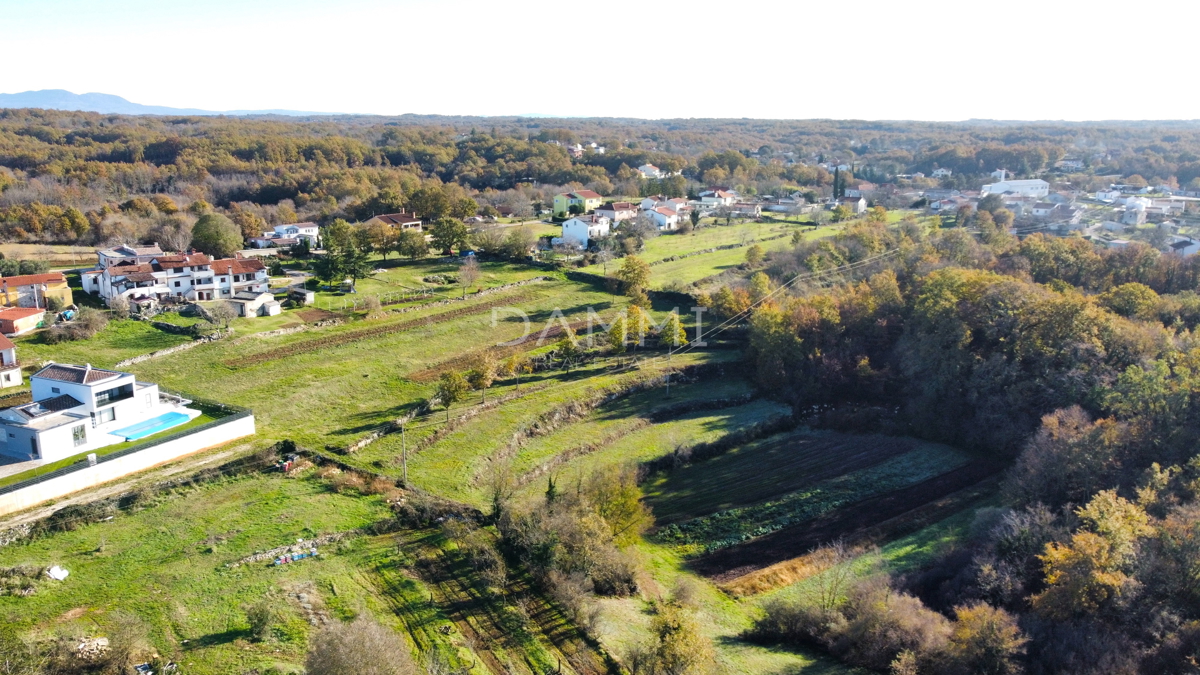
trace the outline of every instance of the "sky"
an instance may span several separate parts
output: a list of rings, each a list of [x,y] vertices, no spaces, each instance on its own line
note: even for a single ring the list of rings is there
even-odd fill
[[[1200,91],[1189,83],[1197,52],[1186,32],[1200,23],[1200,2],[1173,0],[1142,6],[1105,0],[980,2],[916,0],[882,2],[613,0],[586,3],[532,0],[0,0],[0,93],[48,89],[114,94],[141,104],[223,110],[268,108],[391,115],[409,113],[471,115],[541,114],[586,117],[811,118],[953,120],[970,119],[1200,119]]]

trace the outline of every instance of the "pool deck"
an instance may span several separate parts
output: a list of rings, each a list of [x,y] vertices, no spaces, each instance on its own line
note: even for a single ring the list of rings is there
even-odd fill
[[[5,455],[0,454],[0,479],[13,475],[37,468],[45,463],[41,460],[23,460]]]

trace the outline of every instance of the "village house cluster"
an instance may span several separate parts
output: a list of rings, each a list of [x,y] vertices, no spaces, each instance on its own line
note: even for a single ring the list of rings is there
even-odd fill
[[[269,293],[269,275],[265,264],[260,259],[239,257],[213,260],[205,254],[193,252],[175,254],[163,252],[158,244],[147,246],[123,245],[97,251],[98,263],[96,267],[81,274],[82,289],[86,292],[97,294],[110,303],[114,298],[123,297],[135,307],[157,304],[169,299],[193,301],[228,300],[236,306],[240,316],[255,316],[261,314],[279,314],[280,308]]]
[[[555,195],[553,212],[556,217],[565,219],[562,223],[562,235],[550,243],[587,249],[593,240],[606,236],[621,223],[641,218],[661,232],[669,232],[678,229],[683,220],[696,211],[702,218],[724,213],[736,217],[756,218],[762,215],[764,202],[743,200],[734,189],[723,186],[712,186],[700,192],[695,199],[654,195],[646,197],[637,202],[603,202],[604,198],[592,190],[582,190]],[[645,165],[638,170],[648,169],[658,170],[653,165]]]

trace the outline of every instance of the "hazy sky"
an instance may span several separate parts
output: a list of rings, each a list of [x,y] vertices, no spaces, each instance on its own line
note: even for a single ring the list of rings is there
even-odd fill
[[[1172,1],[1143,5],[1090,0],[1050,0],[991,3],[941,0],[854,2],[792,0],[583,2],[467,0],[0,0],[0,93],[50,89],[117,94],[137,103],[218,110],[276,108],[382,114],[421,113],[497,115],[535,113],[579,116],[918,119],[1200,119],[1200,95],[1191,80],[1198,53],[1188,33],[1200,24],[1200,1]]]

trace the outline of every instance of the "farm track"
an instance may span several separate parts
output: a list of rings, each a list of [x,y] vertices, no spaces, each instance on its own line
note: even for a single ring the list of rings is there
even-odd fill
[[[912,486],[839,508],[809,522],[791,526],[748,542],[703,556],[688,564],[692,570],[719,583],[726,583],[775,564],[802,556],[841,537],[854,538],[855,533],[875,530],[875,537],[894,536],[923,527],[931,516],[941,513],[937,503],[955,493],[975,485],[995,475],[1004,467],[994,461],[976,460],[962,467]],[[928,506],[927,513],[920,513],[920,509]]]
[[[231,368],[244,368],[272,361],[317,351],[339,347],[359,341],[428,326],[483,312],[494,308],[525,301],[535,296],[531,293],[519,293],[514,295],[501,297],[474,305],[415,319],[312,339],[238,358],[224,361],[224,365]]]

